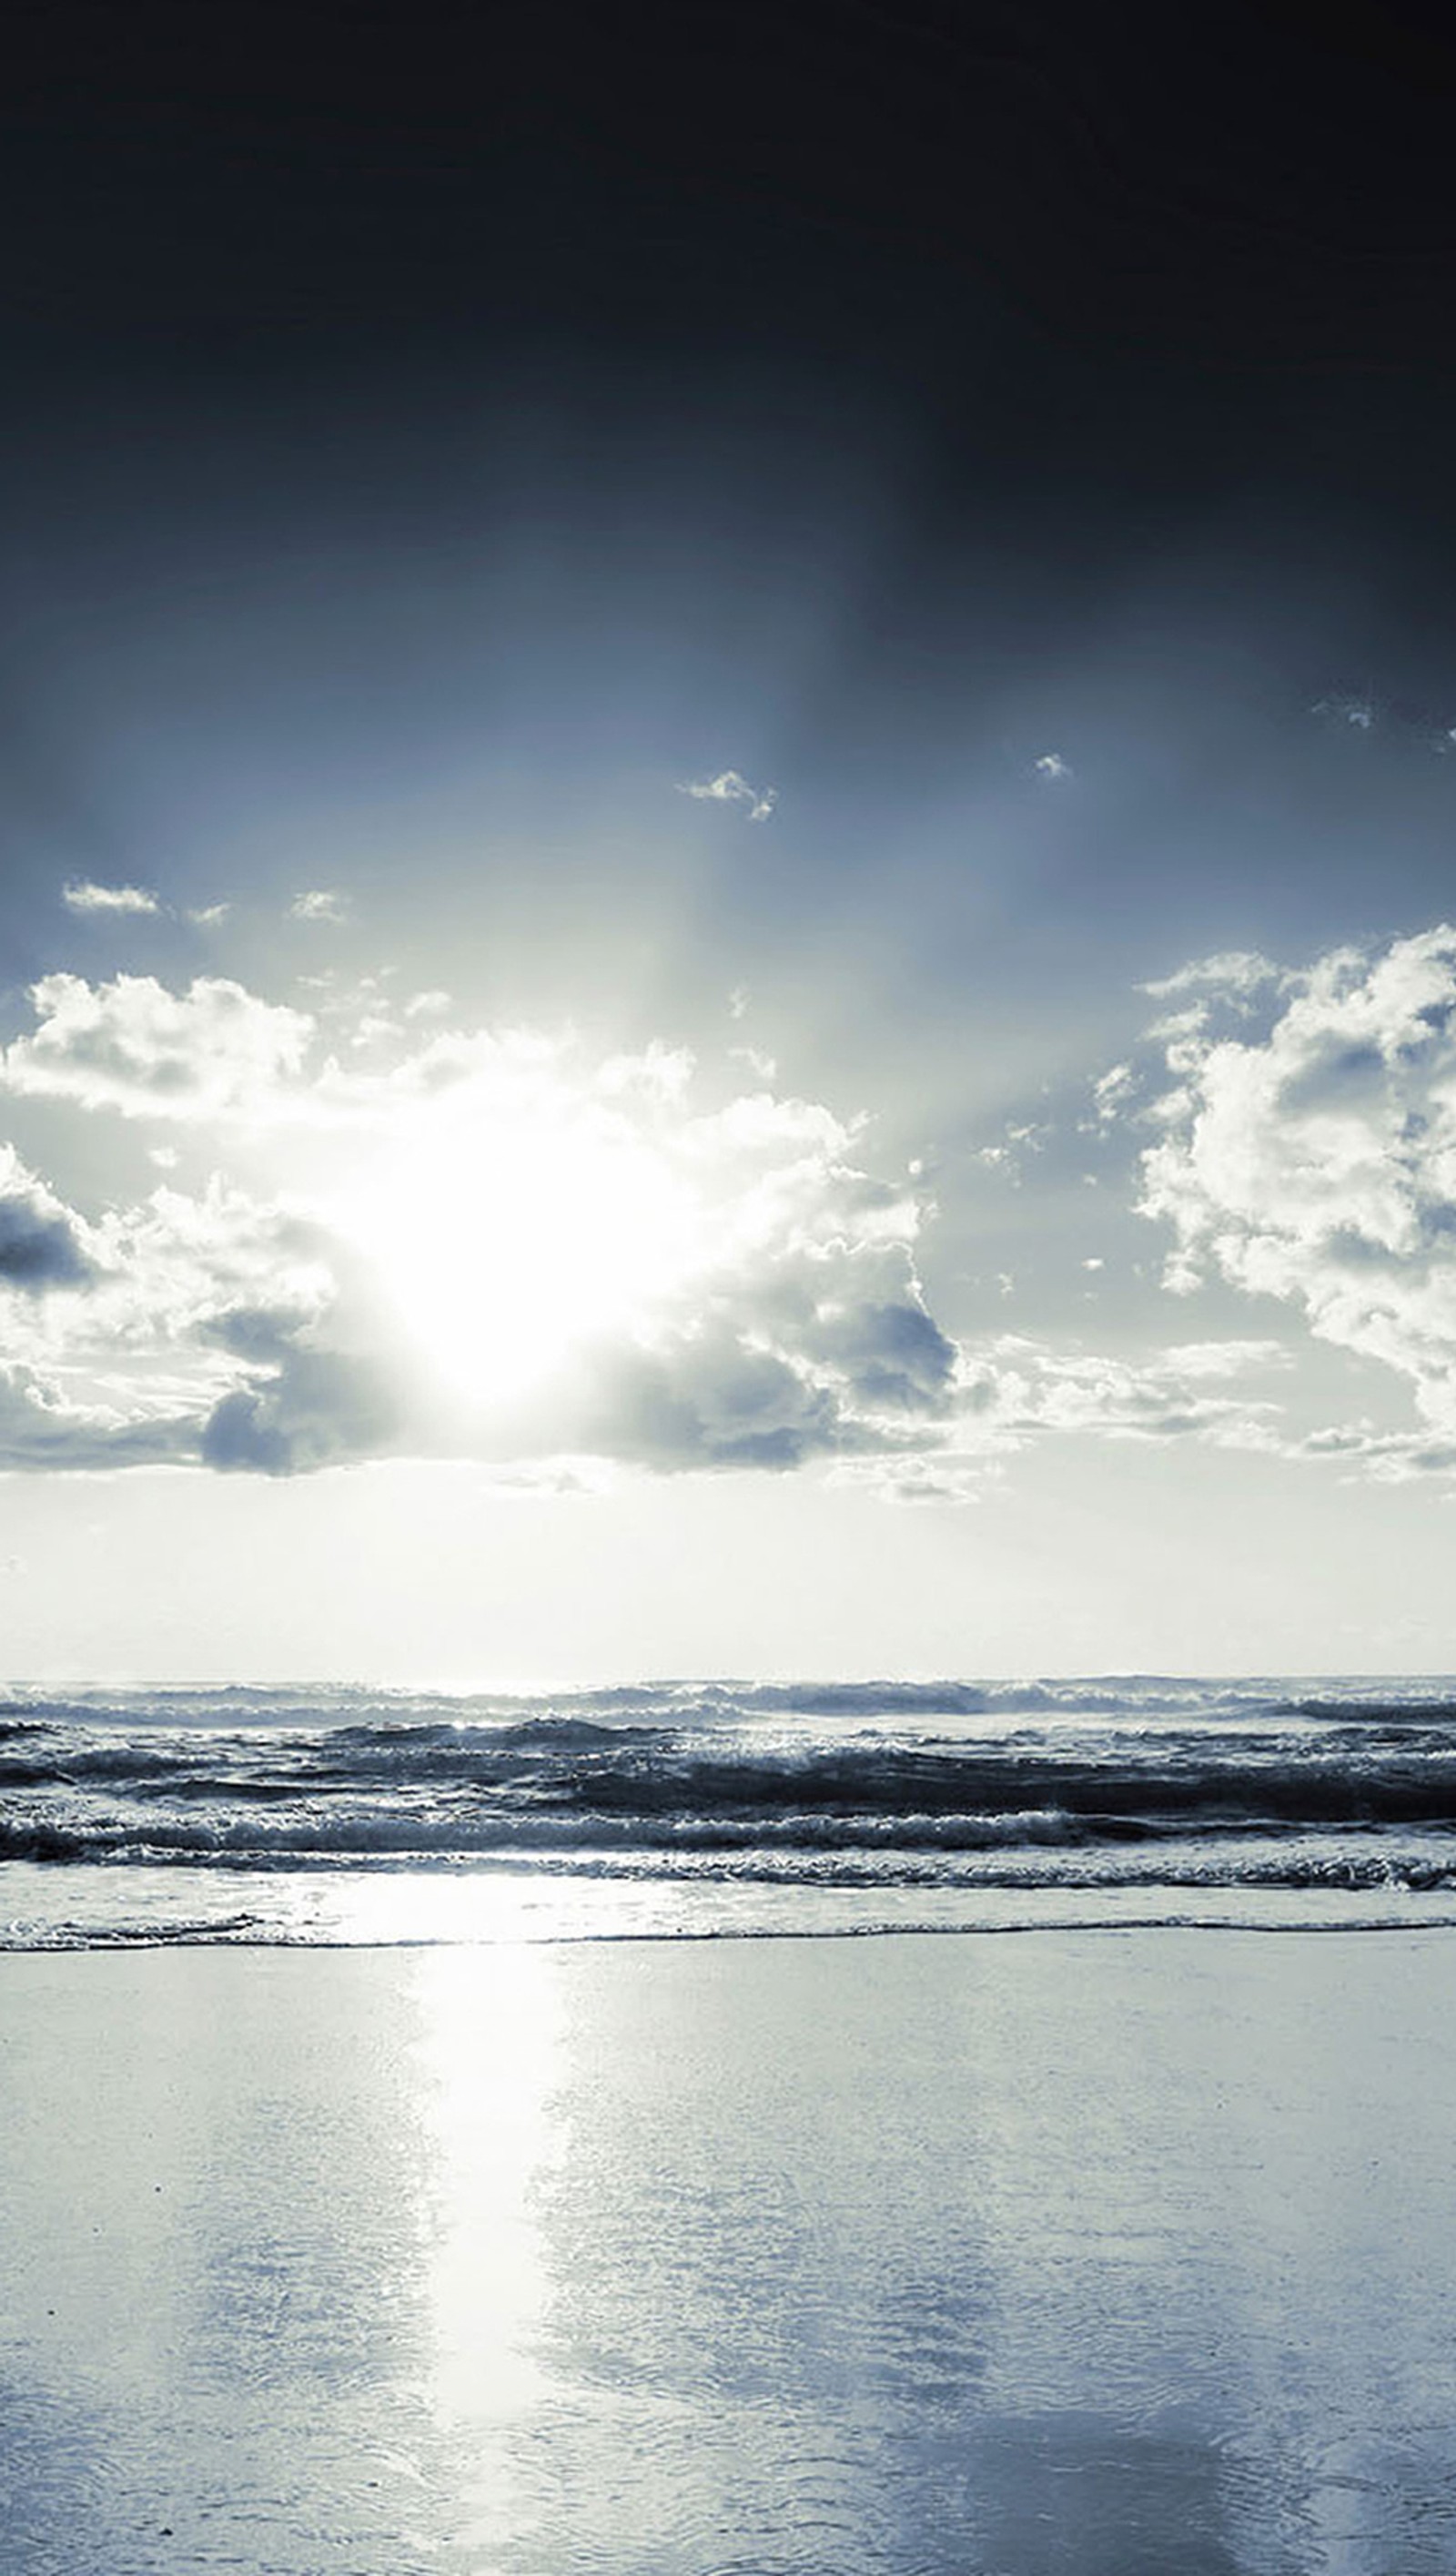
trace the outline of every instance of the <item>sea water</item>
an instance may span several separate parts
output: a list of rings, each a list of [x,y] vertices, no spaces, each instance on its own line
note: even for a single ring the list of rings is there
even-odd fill
[[[1070,1681],[783,1684],[672,1683],[528,1697],[335,1690],[10,1690],[0,1702],[0,1943],[19,1949],[170,1941],[329,1944],[1026,1928],[1137,1922],[1305,1928],[1456,1920],[1456,1680],[1198,1680],[1143,1677]]]

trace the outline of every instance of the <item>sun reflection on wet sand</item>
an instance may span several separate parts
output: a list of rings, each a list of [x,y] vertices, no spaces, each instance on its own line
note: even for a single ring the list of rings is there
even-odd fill
[[[442,2438],[460,2460],[457,2545],[478,2550],[505,2547],[518,2529],[519,2513],[507,2456],[510,2437],[529,2421],[544,2393],[537,2341],[547,2289],[535,2196],[560,2151],[552,2099],[561,2074],[561,2013],[556,1953],[543,1947],[427,1951],[413,1965],[413,1993],[420,2020],[417,2059],[422,2146],[421,2215],[432,2348],[430,2398]]]

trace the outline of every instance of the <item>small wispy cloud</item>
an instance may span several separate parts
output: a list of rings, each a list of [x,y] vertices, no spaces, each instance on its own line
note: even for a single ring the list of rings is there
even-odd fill
[[[1038,756],[1032,764],[1037,776],[1052,782],[1069,781],[1074,774],[1070,765],[1061,753],[1053,750]]]
[[[1138,1087],[1138,1079],[1132,1064],[1121,1062],[1110,1068],[1092,1083],[1097,1125],[1105,1126],[1118,1118],[1135,1095]]]
[[[1224,951],[1190,962],[1171,975],[1142,983],[1137,989],[1157,1000],[1210,992],[1237,1000],[1286,981],[1282,970],[1259,952]]]
[[[185,919],[192,925],[204,928],[216,926],[229,916],[233,907],[230,902],[220,901],[203,907],[189,908],[185,914]]]
[[[162,908],[156,895],[147,889],[131,885],[109,886],[84,880],[67,882],[63,889],[63,900],[70,911],[80,914],[157,915]]]
[[[1376,709],[1371,699],[1363,695],[1336,693],[1314,702],[1310,713],[1326,722],[1340,724],[1365,733],[1373,730],[1376,719]]]
[[[770,819],[779,799],[776,787],[754,788],[735,770],[729,769],[706,781],[682,783],[679,791],[697,800],[741,804],[748,808],[747,819],[755,823]]]
[[[288,918],[310,922],[340,923],[347,918],[348,907],[346,898],[337,888],[317,888],[297,892],[288,908]]]
[[[750,1046],[743,1046],[729,1049],[730,1060],[743,1063],[760,1081],[771,1082],[777,1077],[777,1061],[763,1050]]]
[[[1424,700],[1369,690],[1334,690],[1311,703],[1308,713],[1329,732],[1352,731],[1362,735],[1379,735],[1394,745],[1404,745],[1442,758],[1456,752],[1456,726],[1450,722],[1450,712]]]

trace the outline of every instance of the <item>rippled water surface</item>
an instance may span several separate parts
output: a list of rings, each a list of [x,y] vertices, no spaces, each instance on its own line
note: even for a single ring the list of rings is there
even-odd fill
[[[1022,1941],[680,1942],[313,1953],[184,1947],[146,1955],[16,1956],[0,1962],[8,2079],[0,2123],[0,2198],[7,2234],[1,2418],[10,2562],[34,2576],[129,2576],[230,2567],[258,2576],[847,2576],[1448,2576],[1455,2563],[1456,2243],[1448,2220],[1456,2073],[1447,2000],[1454,1936],[1436,1932],[1302,1939],[1142,1930]]]

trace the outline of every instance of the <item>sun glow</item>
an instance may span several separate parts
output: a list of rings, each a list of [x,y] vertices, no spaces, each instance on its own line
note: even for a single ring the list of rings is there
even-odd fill
[[[338,1213],[343,1230],[364,1254],[406,1339],[436,1375],[469,1401],[495,1403],[536,1390],[581,1344],[645,1327],[656,1309],[703,1263],[707,1223],[696,1194],[661,1146],[611,1103],[553,1077],[498,1094],[475,1090],[420,1108],[405,1132],[362,1175]]]

